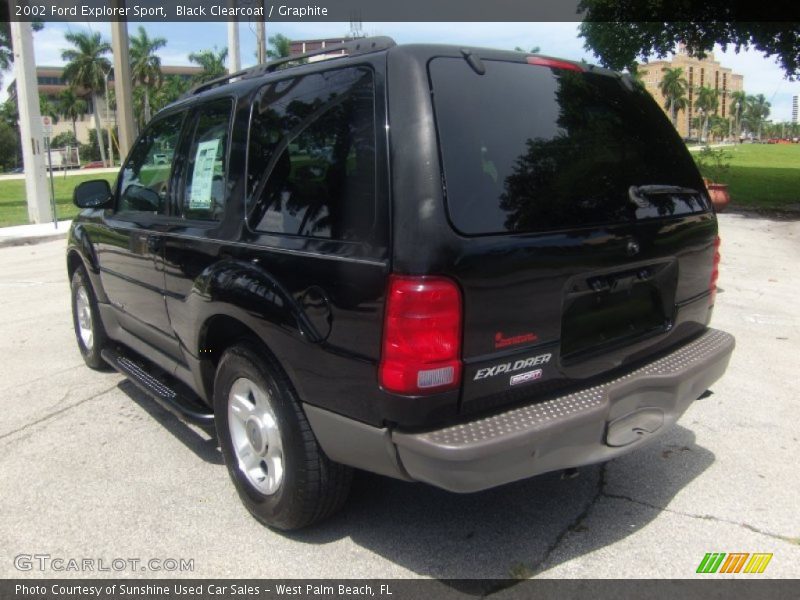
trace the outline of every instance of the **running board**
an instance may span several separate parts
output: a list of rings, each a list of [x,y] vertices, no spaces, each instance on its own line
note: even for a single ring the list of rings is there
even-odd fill
[[[158,404],[184,422],[204,426],[212,425],[214,418],[213,413],[199,401],[177,391],[161,380],[148,373],[135,361],[116,349],[106,348],[101,351],[102,357],[108,364],[130,380],[135,385],[154,399]]]

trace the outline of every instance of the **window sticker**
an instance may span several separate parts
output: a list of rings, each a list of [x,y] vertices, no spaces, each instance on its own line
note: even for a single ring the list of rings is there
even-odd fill
[[[194,164],[189,204],[189,209],[211,209],[212,188],[217,152],[220,140],[216,139],[198,143]]]

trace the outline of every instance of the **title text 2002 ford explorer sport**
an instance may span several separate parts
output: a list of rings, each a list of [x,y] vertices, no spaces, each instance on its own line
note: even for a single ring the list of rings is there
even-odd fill
[[[345,502],[353,468],[469,493],[546,472],[604,461],[633,450],[665,431],[725,370],[735,344],[731,335],[709,328],[719,264],[717,222],[698,170],[666,117],[644,89],[627,76],[590,66],[523,53],[431,45],[396,46],[388,37],[347,42],[343,57],[315,62],[287,58],[203,84],[156,116],[137,139],[113,187],[100,180],[79,185],[74,200],[83,210],[71,227],[67,257],[78,346],[90,368],[110,364],[184,420],[214,425],[229,473],[246,507],[263,523],[281,529],[297,529],[329,516]]]

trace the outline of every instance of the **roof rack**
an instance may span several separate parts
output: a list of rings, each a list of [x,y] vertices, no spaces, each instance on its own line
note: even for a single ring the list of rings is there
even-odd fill
[[[392,38],[385,36],[370,37],[354,39],[337,45],[318,49],[301,54],[281,58],[236,72],[202,83],[188,91],[182,98],[189,97],[225,84],[235,80],[242,80],[257,77],[274,71],[282,65],[303,60],[310,57],[332,53],[341,53],[343,57],[372,53],[387,49],[396,45]]]

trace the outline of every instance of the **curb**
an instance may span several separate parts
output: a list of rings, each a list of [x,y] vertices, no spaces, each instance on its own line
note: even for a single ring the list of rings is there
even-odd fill
[[[9,238],[0,238],[0,248],[11,247],[25,245],[32,245],[56,240],[66,238],[68,232],[65,230],[61,232],[45,235],[24,236]]]

